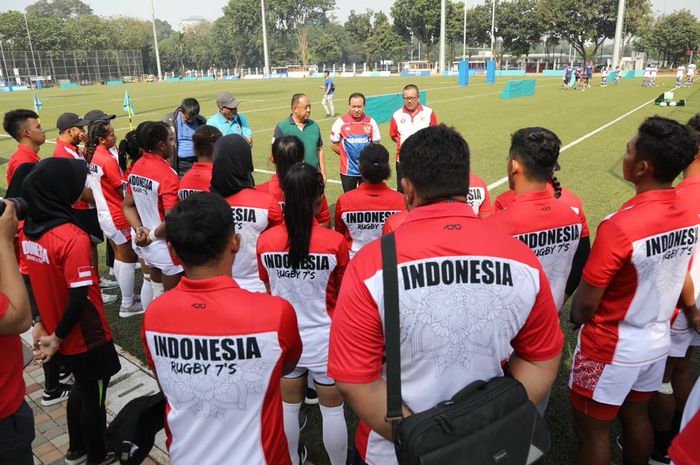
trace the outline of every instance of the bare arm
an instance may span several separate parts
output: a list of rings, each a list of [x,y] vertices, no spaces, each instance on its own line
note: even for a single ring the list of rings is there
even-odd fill
[[[318,148],[317,154],[319,166],[319,169],[323,177],[324,183],[328,180],[327,179],[325,164],[325,160],[323,148],[320,145]]]
[[[94,204],[94,196],[92,190],[87,187],[85,187],[82,194],[81,195],[82,200],[83,200],[91,204]]]
[[[582,280],[574,295],[570,316],[570,321],[578,326],[584,324],[594,313],[598,307],[606,288],[600,288],[592,286]]]
[[[0,335],[19,335],[30,327],[32,319],[26,287],[19,271],[13,244],[14,236],[17,229],[17,219],[13,202],[3,200],[6,209],[0,219],[0,291],[8,298],[8,306],[0,321]]]
[[[696,332],[700,333],[700,313],[696,307],[695,294],[694,286],[690,274],[686,273],[684,284],[681,293],[680,301],[679,303],[685,314],[690,328],[694,329]]]
[[[136,239],[135,237],[136,244],[140,246],[147,245],[149,230],[142,225],[140,217],[136,208],[133,196],[130,192],[127,192],[122,203],[122,209],[127,220],[136,233]]]
[[[335,143],[331,141],[329,141],[329,144],[331,148],[335,153],[339,155],[340,153],[340,147],[339,143]]]
[[[517,353],[512,355],[509,361],[511,372],[514,378],[523,384],[531,401],[537,405],[546,395],[555,380],[560,361],[561,353],[551,359],[543,361],[529,361],[519,357]]]

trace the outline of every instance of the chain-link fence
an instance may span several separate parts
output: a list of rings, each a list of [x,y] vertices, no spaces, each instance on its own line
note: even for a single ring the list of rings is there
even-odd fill
[[[102,82],[111,80],[138,79],[143,73],[143,63],[141,50],[104,50],[42,51],[24,51],[2,50],[0,54],[0,81],[10,80],[15,84],[26,84],[37,81],[52,82],[56,84],[65,82],[82,83]]]

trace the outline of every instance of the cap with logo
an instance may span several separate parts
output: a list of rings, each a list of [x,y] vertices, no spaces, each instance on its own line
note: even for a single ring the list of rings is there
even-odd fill
[[[218,108],[237,108],[240,102],[240,100],[232,95],[231,93],[224,91],[217,95],[216,102]]]
[[[103,120],[105,121],[114,119],[117,116],[113,114],[109,115],[101,110],[92,110],[85,113],[84,119],[88,121],[88,123],[91,122]]]
[[[74,113],[67,112],[61,114],[58,118],[56,122],[56,126],[58,130],[62,132],[70,128],[75,127],[82,127],[88,124],[89,121],[80,117]]]

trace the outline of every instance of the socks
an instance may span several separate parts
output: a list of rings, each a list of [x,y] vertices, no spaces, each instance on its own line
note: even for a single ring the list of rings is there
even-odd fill
[[[287,439],[288,447],[291,459],[292,465],[299,465],[299,458],[298,449],[300,433],[299,418],[301,403],[290,403],[282,402],[283,406],[283,415],[284,429]],[[324,437],[325,435],[325,425],[324,427]]]
[[[332,465],[345,465],[347,458],[348,441],[347,426],[345,421],[343,405],[335,407],[327,407],[319,405],[322,418],[323,443]]]
[[[152,293],[152,299],[155,299],[161,295],[164,291],[163,283],[158,283],[154,281],[151,281]]]
[[[136,263],[126,263],[115,259],[114,263],[115,275],[120,287],[121,295],[121,307],[130,307],[133,303],[134,290],[135,270]]]
[[[142,307],[146,310],[153,298],[153,289],[152,284],[150,280],[150,276],[147,274],[143,274],[143,281],[140,293]]]

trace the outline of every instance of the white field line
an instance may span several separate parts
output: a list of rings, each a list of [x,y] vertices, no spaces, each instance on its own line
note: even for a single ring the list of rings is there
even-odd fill
[[[622,115],[571,142],[560,149],[560,153],[561,153],[591,137],[639,110],[656,100],[656,97],[644,103]],[[506,176],[488,185],[487,188],[490,191],[507,182],[508,178]]]

